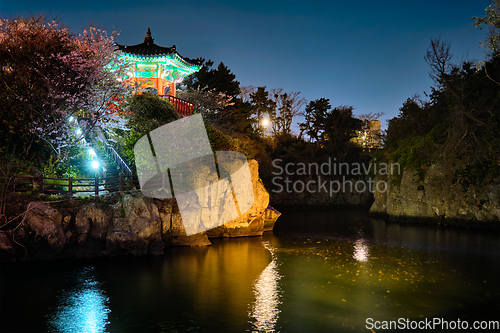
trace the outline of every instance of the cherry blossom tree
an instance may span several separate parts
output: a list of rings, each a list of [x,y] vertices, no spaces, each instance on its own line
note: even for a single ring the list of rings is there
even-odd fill
[[[127,93],[128,89],[120,80],[124,75],[127,65],[120,62],[114,49],[115,31],[109,37],[105,31],[91,27],[77,36],[56,21],[48,22],[41,16],[36,18],[0,19],[0,83],[3,87],[0,91],[0,110],[1,120],[0,137],[8,145],[3,148],[28,157],[31,153],[40,154],[43,150],[47,154],[54,155],[57,160],[62,161],[68,158],[71,149],[94,126],[107,115],[109,105]],[[77,125],[68,121],[76,118],[80,116],[82,128],[76,135],[73,130]]]

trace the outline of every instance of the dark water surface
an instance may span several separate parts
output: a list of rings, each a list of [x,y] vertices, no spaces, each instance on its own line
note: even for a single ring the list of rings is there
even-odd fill
[[[419,320],[438,318],[454,321],[500,320],[500,236],[498,231],[483,231],[426,225],[401,225],[367,217],[367,212],[355,210],[285,212],[278,221],[274,232],[260,237],[213,240],[213,246],[197,248],[168,248],[164,256],[145,258],[121,258],[40,263],[10,263],[1,265],[0,332],[370,332],[366,327],[367,317],[379,321],[404,319]],[[385,330],[373,329],[377,333]]]

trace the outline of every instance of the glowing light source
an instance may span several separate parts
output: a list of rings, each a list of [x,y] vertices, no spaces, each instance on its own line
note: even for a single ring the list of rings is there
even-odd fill
[[[91,166],[95,169],[97,169],[99,166],[100,165],[98,161],[97,160],[93,160],[91,164]]]
[[[270,123],[269,119],[265,118],[262,120],[262,126],[266,128],[268,127]]]

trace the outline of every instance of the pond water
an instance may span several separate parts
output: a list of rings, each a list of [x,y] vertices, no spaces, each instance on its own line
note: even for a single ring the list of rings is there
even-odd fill
[[[1,264],[0,331],[5,332],[369,332],[367,319],[371,317],[371,323],[398,320],[422,321],[437,318],[448,321],[494,321],[500,320],[500,236],[498,231],[483,231],[432,225],[402,225],[368,217],[366,211],[342,209],[331,211],[284,212],[277,222],[275,230],[260,237],[214,240],[211,247],[183,248],[168,248],[162,257],[93,259],[89,260]],[[391,331],[379,326],[371,326],[373,332]]]

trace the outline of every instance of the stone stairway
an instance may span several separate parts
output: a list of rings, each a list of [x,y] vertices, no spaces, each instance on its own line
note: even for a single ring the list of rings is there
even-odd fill
[[[89,134],[89,141],[90,147],[94,149],[96,156],[95,158],[99,161],[100,165],[99,177],[104,180],[104,188],[112,187],[116,187],[116,184],[119,180],[120,173],[130,174],[128,166],[122,164],[122,168],[118,166],[114,159],[110,154],[110,152],[116,154],[115,150],[110,148],[109,144],[106,139],[100,128],[96,127]],[[124,168],[125,166],[125,170],[121,170]]]
[[[109,154],[99,148],[94,144],[95,145],[91,145],[96,153],[96,157],[100,163],[101,167],[102,167],[101,170],[100,175],[102,178],[117,177],[121,172],[117,165],[109,155]]]

